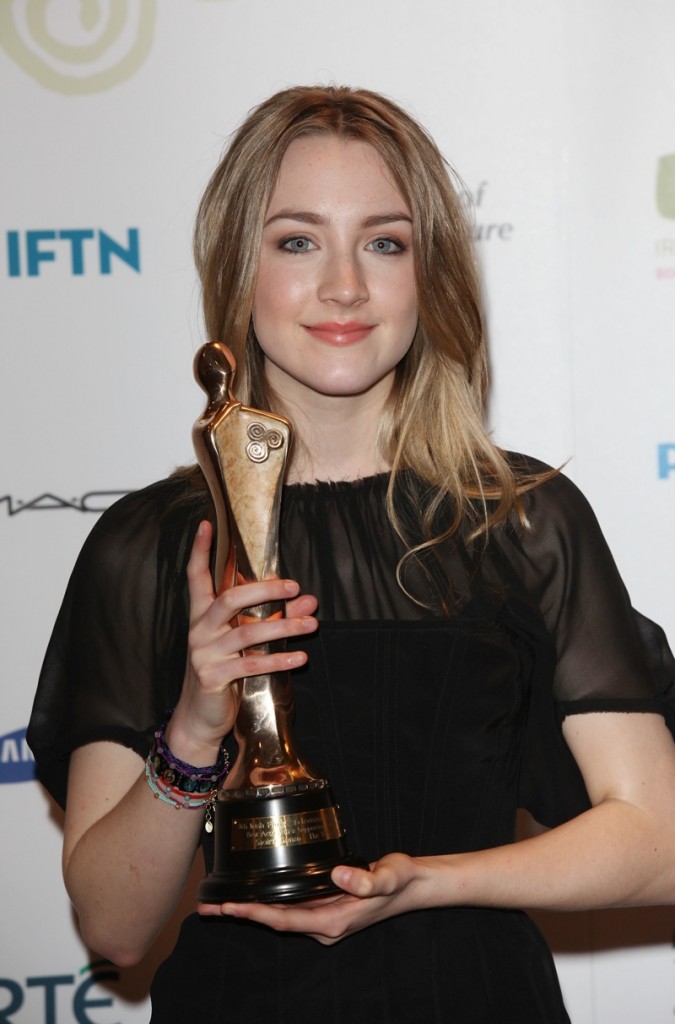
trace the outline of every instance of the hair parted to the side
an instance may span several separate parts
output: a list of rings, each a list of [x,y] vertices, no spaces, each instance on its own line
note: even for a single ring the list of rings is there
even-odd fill
[[[369,90],[319,86],[292,88],[275,94],[253,110],[235,133],[199,204],[195,233],[195,258],[202,285],[206,329],[209,338],[223,341],[232,349],[238,364],[237,394],[246,404],[275,410],[275,399],[265,380],[263,355],[252,330],[252,311],[263,223],[284,154],[292,141],[306,135],[328,134],[369,143],[379,153],[412,213],[419,323],[411,348],[398,368],[396,383],[380,426],[378,446],[393,470],[388,503],[390,517],[399,530],[392,498],[397,471],[409,468],[431,485],[429,505],[421,510],[424,535],[433,547],[432,524],[441,503],[452,498],[455,515],[444,537],[466,524],[474,537],[505,520],[512,508],[520,512],[518,496],[542,478],[518,474],[486,434],[482,418],[487,386],[487,355],[478,276],[470,228],[448,167],[429,134],[405,111],[390,100]]]

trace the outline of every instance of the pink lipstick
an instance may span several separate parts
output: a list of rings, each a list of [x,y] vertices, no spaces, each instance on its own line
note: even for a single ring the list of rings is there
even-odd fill
[[[356,321],[348,322],[325,322],[303,325],[304,329],[314,337],[327,343],[342,346],[357,342],[368,336],[373,329],[375,325]]]

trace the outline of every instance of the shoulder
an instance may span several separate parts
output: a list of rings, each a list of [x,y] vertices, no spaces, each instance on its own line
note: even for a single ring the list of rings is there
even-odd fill
[[[607,586],[622,589],[615,563],[593,509],[583,493],[565,474],[534,458],[516,453],[509,453],[509,458],[519,479],[529,487],[522,496],[523,518],[512,511],[500,544],[517,562],[523,577],[529,579],[536,589],[554,584],[558,598],[569,597],[576,592],[582,578],[588,582],[604,580]]]
[[[171,476],[137,490],[131,491],[118,500],[103,512],[94,529],[102,532],[113,531],[131,522],[138,523],[160,521],[164,514],[168,512],[176,502],[182,501],[188,492],[189,486],[183,478]]]
[[[97,521],[86,540],[78,560],[76,572],[88,572],[95,569],[115,574],[121,572],[129,573],[133,566],[150,561],[156,562],[161,553],[171,550],[174,560],[176,551],[190,540],[198,521],[205,513],[201,495],[194,497],[189,483],[179,476],[172,476],[125,495],[106,510]]]
[[[523,503],[530,531],[541,531],[546,529],[564,532],[598,528],[597,520],[590,504],[581,490],[560,468],[553,467],[531,456],[508,451],[507,459],[519,482],[524,482],[528,488],[523,495]]]

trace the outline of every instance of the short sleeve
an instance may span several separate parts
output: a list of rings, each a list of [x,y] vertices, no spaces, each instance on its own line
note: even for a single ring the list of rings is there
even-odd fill
[[[559,728],[566,715],[587,712],[649,712],[663,714],[675,736],[675,664],[662,629],[635,612],[594,514],[582,493],[561,473],[524,495],[529,530],[513,523],[499,535],[498,548],[506,560],[499,573],[508,594],[507,608],[531,640],[534,662],[519,781],[519,801],[539,822],[553,827],[586,810],[590,805],[581,774]],[[532,460],[522,460],[527,472],[540,472],[549,468]]]
[[[595,710],[662,710],[662,701],[668,690],[672,691],[675,674],[675,665],[661,629],[632,610],[629,597],[592,509],[581,491],[561,473],[525,496],[530,530],[520,531],[515,544],[519,551],[523,581],[544,619],[548,633],[555,646],[556,662],[552,685],[553,698],[557,701],[562,717],[570,713]]]
[[[185,667],[187,624],[185,568],[197,519],[179,505],[184,482],[169,480],[124,497],[102,515],[86,541],[74,569],[46,652],[28,732],[28,741],[35,755],[40,780],[63,807],[65,800],[69,754],[78,747],[100,739],[118,742],[146,756],[156,724],[177,699]]]

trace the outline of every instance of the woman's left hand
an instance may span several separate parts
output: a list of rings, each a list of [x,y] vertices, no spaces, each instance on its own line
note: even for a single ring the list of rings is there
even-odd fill
[[[302,933],[325,945],[330,945],[381,920],[422,907],[421,894],[424,873],[422,861],[403,854],[389,854],[371,865],[370,871],[352,867],[340,866],[332,870],[332,880],[343,892],[337,895],[294,904],[227,903],[220,905],[201,904],[199,911],[202,915],[221,915],[251,920],[279,931]]]

